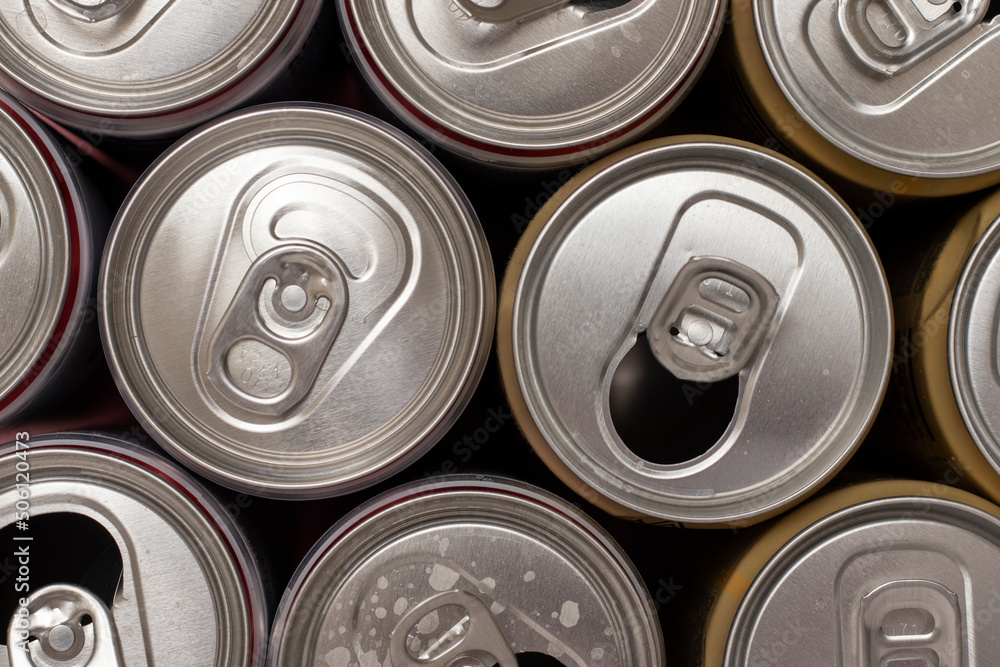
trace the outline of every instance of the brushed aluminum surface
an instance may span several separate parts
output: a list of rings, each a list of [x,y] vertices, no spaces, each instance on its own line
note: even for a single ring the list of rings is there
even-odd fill
[[[125,397],[156,439],[182,460],[225,485],[260,494],[287,497],[333,495],[371,484],[416,459],[444,433],[464,406],[481,376],[492,336],[495,298],[492,265],[478,220],[454,181],[415,143],[394,130],[360,114],[319,106],[272,106],[230,116],[182,142],[154,166],[123,207],[106,258],[101,284],[102,326],[109,358]]]
[[[548,217],[519,276],[513,308],[513,355],[519,389],[546,443],[573,474],[603,496],[647,516],[685,522],[718,523],[753,519],[789,504],[830,477],[854,451],[873,418],[885,389],[892,347],[891,311],[885,278],[873,248],[857,221],[827,187],[792,163],[747,146],[700,139],[688,142],[654,142],[611,162],[577,185]],[[675,345],[707,344],[713,328],[707,323],[726,321],[739,336],[761,338],[738,366],[739,393],[732,421],[723,435],[705,453],[681,464],[656,464],[636,456],[616,431],[608,405],[612,380],[622,360],[645,331],[653,344],[663,300],[694,292],[697,303],[671,309],[699,315],[678,320]],[[748,305],[750,294],[731,285],[724,290],[686,267],[713,257],[735,263],[777,292],[773,317],[737,328],[734,312]],[[691,382],[718,380],[710,364]],[[704,304],[714,305],[714,315],[697,314]],[[687,279],[699,281],[697,290],[675,282]],[[672,445],[669,426],[662,435],[665,449]],[[716,353],[705,348],[701,356],[709,364]]]
[[[986,173],[1000,168],[1000,126],[996,111],[1000,72],[993,66],[1000,56],[1000,23],[982,21],[989,3],[979,0],[952,3],[929,0],[753,0],[754,16],[762,51],[779,86],[803,119],[841,150],[861,160],[894,173],[926,178],[954,178]]]
[[[68,216],[62,196],[42,152],[19,118],[21,112],[9,107],[0,106],[0,284],[3,296],[3,315],[0,319],[0,398],[5,397],[21,383],[40,359],[55,330],[66,299],[71,270],[70,259],[74,251],[71,245]],[[5,96],[0,102],[10,102]]]
[[[539,167],[580,161],[620,146],[654,124],[678,104],[702,70],[719,35],[724,14],[720,0],[634,0],[622,3],[578,2],[572,3],[480,2],[474,18],[457,4],[432,0],[341,0],[338,4],[346,36],[369,83],[396,114],[429,138],[465,155],[508,166]]]
[[[993,630],[1000,604],[1000,579],[994,566],[1000,553],[1000,521],[985,512],[960,503],[934,498],[901,497],[867,502],[840,511],[810,526],[782,548],[755,580],[743,600],[731,631],[724,665],[795,664],[969,667],[996,663],[1000,658],[1000,635]]]
[[[1000,385],[1000,248],[1000,223],[994,221],[980,239],[966,264],[955,291],[949,325],[948,344],[949,368],[956,399],[965,424],[977,446],[994,469],[1000,472]]]
[[[76,175],[54,141],[50,139],[39,121],[9,96],[0,91],[0,422],[13,421],[74,385],[79,367],[86,365],[96,347],[96,332],[88,329],[93,320],[92,304],[88,302],[96,281],[95,245],[102,241],[100,204],[85,194]]]
[[[358,509],[327,534],[304,561],[282,600],[272,634],[270,666],[339,667],[388,664],[391,640],[405,634],[409,664],[511,665],[510,653],[544,653],[567,665],[607,665],[611,667],[646,667],[665,664],[662,638],[649,596],[625,555],[595,523],[561,500],[521,483],[479,478],[453,478],[399,488]],[[467,639],[446,660],[434,662],[444,645],[468,633]],[[470,594],[476,603],[461,602]]]
[[[321,3],[317,0],[158,0],[83,2],[74,0],[3,0],[0,4],[0,83],[14,94],[57,120],[101,134],[148,136],[175,132],[205,121],[260,91],[295,55],[315,21]],[[211,108],[194,106],[211,101]]]
[[[62,660],[40,659],[38,641],[28,650],[37,660],[28,664],[77,664],[90,653],[92,658],[117,654],[125,665],[247,667],[262,664],[266,647],[266,623],[260,576],[236,530],[218,505],[176,465],[105,436],[61,434],[30,438],[25,449],[8,446],[0,459],[4,470],[10,471],[0,487],[0,506],[11,509],[0,528],[12,527],[15,503],[23,497],[15,488],[14,465],[24,455],[29,467],[30,506],[27,532],[16,532],[21,536],[36,536],[34,541],[13,543],[20,547],[27,545],[31,556],[30,588],[24,595],[40,593],[44,563],[56,560],[53,554],[39,554],[39,518],[54,515],[86,517],[110,535],[120,555],[122,571],[108,619],[92,611],[93,623],[82,628],[87,636],[72,658],[67,655],[77,642],[69,642],[53,614],[46,643],[65,650]],[[77,581],[62,581],[45,598],[61,598],[49,607],[67,613],[69,602],[83,603],[94,595],[80,595]],[[104,645],[109,621],[114,626],[118,647]],[[0,652],[0,665],[9,666],[7,649]],[[74,545],[65,556],[71,558],[86,545]]]

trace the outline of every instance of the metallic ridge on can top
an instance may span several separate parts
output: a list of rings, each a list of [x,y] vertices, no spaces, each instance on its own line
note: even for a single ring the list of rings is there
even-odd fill
[[[122,208],[101,278],[102,329],[112,369],[127,400],[154,438],[191,467],[222,484],[260,495],[298,498],[337,495],[373,484],[404,467],[433,445],[457,418],[481,377],[492,336],[495,301],[492,265],[477,217],[451,177],[412,141],[385,125],[355,112],[317,105],[261,107],[227,117],[180,142],[150,170]]]

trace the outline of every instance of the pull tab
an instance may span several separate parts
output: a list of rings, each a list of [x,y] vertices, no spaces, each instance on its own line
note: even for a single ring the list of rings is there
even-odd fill
[[[873,69],[888,75],[904,70],[981,23],[989,7],[989,0],[839,0],[839,22],[849,45],[858,58]]]
[[[134,2],[134,0],[48,0],[51,4],[61,11],[76,19],[90,23],[100,22],[118,15]]]
[[[27,599],[27,616],[15,615],[8,629],[7,640],[8,657],[11,667],[35,667],[42,664],[48,665],[71,664],[77,667],[124,667],[117,628],[106,606],[97,598],[81,588],[68,585],[52,585],[39,590]],[[36,661],[35,656],[44,662]]]
[[[567,4],[570,0],[502,0],[498,5],[486,7],[478,4],[473,0],[454,0],[459,7],[477,21],[491,23],[503,23],[517,21],[539,13],[548,12]]]
[[[860,608],[860,621],[864,647],[865,664],[914,667],[957,667],[963,664],[962,649],[961,613],[957,596],[945,587],[935,582],[923,580],[899,580],[881,586],[862,598]]]
[[[396,626],[390,635],[389,657],[393,667],[477,667],[496,663],[497,667],[517,667],[517,660],[510,646],[484,603],[474,595],[466,591],[453,590],[431,597],[410,610]],[[466,615],[451,627],[445,630],[437,641],[431,643],[422,653],[416,655],[407,648],[408,633],[425,615],[447,606],[456,606],[465,609]],[[488,654],[494,662],[487,662],[483,660]]]
[[[736,262],[723,258],[692,258],[680,271],[655,312],[647,329],[650,346],[658,361],[680,379],[701,382],[715,382],[734,376],[744,367],[761,340],[775,314],[779,298],[771,284],[758,273]]]
[[[274,416],[283,414],[302,400],[312,387],[323,363],[345,319],[348,301],[347,281],[343,271],[331,256],[319,246],[299,241],[293,244],[279,246],[261,255],[250,267],[212,338],[209,350],[210,366],[208,376],[213,385],[233,404],[251,411]]]

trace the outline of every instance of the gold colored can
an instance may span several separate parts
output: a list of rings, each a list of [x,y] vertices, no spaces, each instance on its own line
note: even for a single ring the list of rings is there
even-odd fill
[[[780,156],[745,143],[715,137],[691,136],[646,142],[613,154],[583,171],[554,194],[527,228],[509,264],[501,295],[497,344],[503,382],[514,416],[539,456],[570,488],[611,514],[653,523],[695,527],[746,526],[781,513],[818,490],[847,462],[871,425],[885,389],[891,359],[892,319],[887,286],[878,258],[864,230],[839,197],[812,174]]]
[[[943,484],[894,480],[867,482],[833,491],[799,508],[772,524],[719,580],[702,644],[700,667],[784,665],[923,665],[996,664],[1000,657],[1000,639],[995,632],[982,632],[1000,611],[1000,580],[994,564],[1000,553],[1000,507],[971,494]]]
[[[996,436],[969,421],[979,411],[976,406],[989,399],[989,379],[972,386],[960,360],[978,355],[975,366],[987,369],[996,365],[995,354],[969,338],[978,335],[996,341],[995,331],[969,326],[969,316],[984,310],[996,311],[996,301],[989,303],[990,280],[983,280],[983,269],[999,255],[989,241],[999,235],[1000,229],[995,223],[1000,215],[1000,192],[995,193],[959,218],[953,226],[942,230],[922,247],[920,255],[907,258],[895,274],[893,295],[897,338],[885,412],[877,426],[881,439],[894,439],[893,452],[905,451],[938,481],[982,493],[1000,502],[1000,457],[990,453],[998,448]],[[980,298],[974,313],[971,305],[978,294]],[[980,319],[992,317],[991,312],[979,314]]]
[[[963,39],[971,39],[983,16],[976,3],[954,3],[938,21],[936,30],[948,25],[953,33],[940,49],[916,52],[903,69],[865,64],[865,50],[838,19],[838,11],[849,11],[855,0],[818,3],[802,0],[731,0],[731,29],[720,45],[720,52],[728,54],[726,84],[742,117],[740,121],[762,144],[817,167],[824,176],[839,178],[868,190],[909,197],[940,197],[976,191],[1000,182],[1000,159],[992,133],[977,102],[989,106],[981,88],[993,85],[969,74],[976,59],[986,56],[982,49],[957,50]],[[944,86],[950,86],[948,98],[962,100],[958,115],[969,115],[968,123],[949,116],[956,107],[940,104]],[[895,0],[886,4],[886,21],[895,20]],[[984,30],[978,39],[987,40],[998,24]],[[952,132],[952,128],[965,127],[968,132]]]

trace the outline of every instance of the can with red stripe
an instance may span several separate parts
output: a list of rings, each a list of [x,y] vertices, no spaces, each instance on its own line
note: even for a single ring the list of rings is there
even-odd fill
[[[90,193],[36,118],[7,95],[0,93],[0,295],[0,423],[10,423],[55,403],[83,384],[92,370],[103,361],[98,342],[94,299],[97,271],[96,258],[104,237],[103,203]]]
[[[259,569],[241,533],[212,494],[174,464],[161,457],[117,439],[101,435],[59,434],[35,437],[23,432],[0,453],[0,505],[5,513],[0,521],[7,582],[0,588],[4,633],[0,664],[13,667],[39,665],[128,665],[248,667],[262,664],[266,650],[267,609]]]
[[[317,22],[322,4],[319,0],[255,0],[233,3],[192,0],[54,0],[26,3],[16,0],[0,1],[0,85],[27,104],[60,122],[100,137],[152,138],[178,133],[249,101],[278,82],[299,53]]]
[[[324,664],[333,667],[382,664],[403,667],[558,665],[605,665],[609,667],[653,667],[665,664],[663,641],[649,595],[625,554],[599,526],[569,504],[541,490],[518,482],[467,477],[454,477],[402,487],[373,500],[344,519],[321,540],[303,562],[282,599],[273,629],[268,664],[274,667]]]
[[[710,57],[722,25],[724,3],[719,0],[633,0],[629,1],[505,0],[498,2],[415,0],[399,3],[376,0],[341,0],[338,4],[343,29],[364,77],[391,111],[417,131],[460,155],[513,168],[548,168],[586,161],[632,141],[666,117],[694,84]]]

